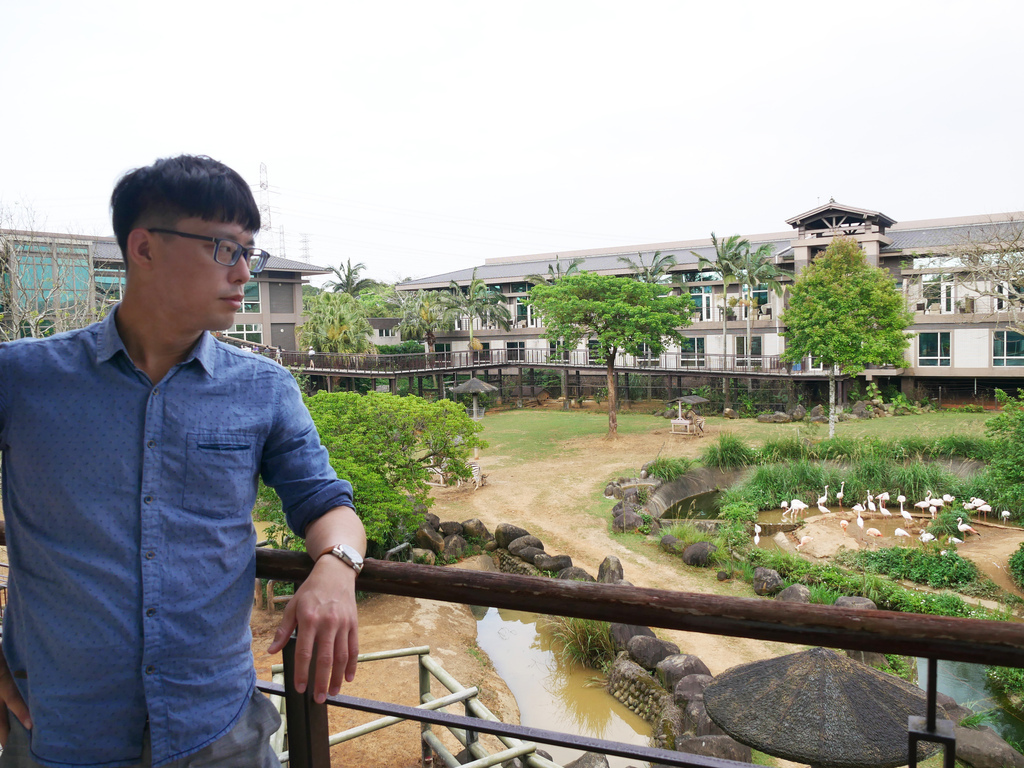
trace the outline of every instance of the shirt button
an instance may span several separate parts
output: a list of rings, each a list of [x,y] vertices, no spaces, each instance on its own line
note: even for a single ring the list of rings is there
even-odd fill
[[[145,496],[143,501],[147,504],[151,504],[152,500],[153,500],[152,496]]]
[[[151,393],[152,398],[153,397],[157,397],[159,394],[159,390],[158,388],[154,388]]]
[[[146,615],[147,617],[151,617],[155,616],[157,612],[155,608],[151,608],[146,611]]]
[[[154,665],[148,665],[145,669],[146,674],[148,675],[152,675],[156,671]]]
[[[147,443],[147,447],[151,448],[155,447],[156,443],[155,440],[150,439]]]
[[[151,559],[155,558],[156,554],[155,551],[150,550],[152,551],[147,551],[145,554],[146,559],[151,560]]]

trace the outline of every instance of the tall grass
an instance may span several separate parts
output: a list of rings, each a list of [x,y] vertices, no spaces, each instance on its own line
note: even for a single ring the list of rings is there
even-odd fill
[[[544,621],[566,656],[586,666],[606,672],[614,660],[616,653],[608,622],[561,616],[547,616]]]
[[[663,480],[661,481],[669,482],[686,473],[693,465],[693,461],[686,458],[657,458],[647,466],[648,475]]]
[[[742,439],[730,433],[722,433],[716,442],[710,443],[701,454],[701,461],[705,466],[721,469],[731,469],[740,468],[755,463],[758,458],[758,453],[747,445]]]

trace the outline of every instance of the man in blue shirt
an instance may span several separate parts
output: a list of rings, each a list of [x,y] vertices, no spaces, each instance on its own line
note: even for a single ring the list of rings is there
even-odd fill
[[[3,510],[7,527],[10,580],[0,665],[0,766],[279,765],[267,741],[280,719],[255,688],[249,626],[255,565],[252,511],[259,476],[279,492],[291,528],[304,537],[316,565],[288,605],[269,652],[278,652],[297,628],[297,661],[306,662],[317,647],[317,679],[295,674],[299,691],[311,684],[319,702],[354,676],[358,646],[354,584],[365,548],[364,530],[352,507],[352,487],[333,472],[293,377],[277,363],[218,342],[207,332],[231,327],[251,274],[263,268],[269,255],[253,246],[261,218],[248,186],[237,173],[210,158],[182,155],[128,173],[111,196],[114,229],[128,271],[123,301],[100,323],[40,341],[26,340],[0,345],[0,448],[3,452]]]

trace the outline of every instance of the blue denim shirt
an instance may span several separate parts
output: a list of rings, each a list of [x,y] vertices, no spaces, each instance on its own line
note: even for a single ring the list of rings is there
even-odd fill
[[[239,719],[255,683],[249,626],[255,570],[253,510],[259,475],[279,492],[291,529],[302,534],[307,524],[337,505],[352,506],[351,485],[336,477],[291,373],[274,362],[203,335],[191,354],[155,386],[128,358],[111,313],[103,322],[41,341],[26,340],[0,345],[0,448],[3,452],[2,487],[10,564],[9,600],[4,623],[3,650],[33,719],[32,750],[37,761],[54,766],[121,766],[139,761],[148,717],[154,766],[186,756],[225,734]]]

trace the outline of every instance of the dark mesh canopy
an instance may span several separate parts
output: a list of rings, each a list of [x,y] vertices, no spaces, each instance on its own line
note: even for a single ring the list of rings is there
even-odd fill
[[[716,677],[705,689],[704,698],[708,716],[733,738],[753,748],[784,759],[826,768],[887,768],[908,764],[907,716],[926,714],[925,692],[897,678],[828,649],[816,648],[803,652],[735,667]],[[918,750],[919,761],[934,753],[939,745],[922,742]]]

